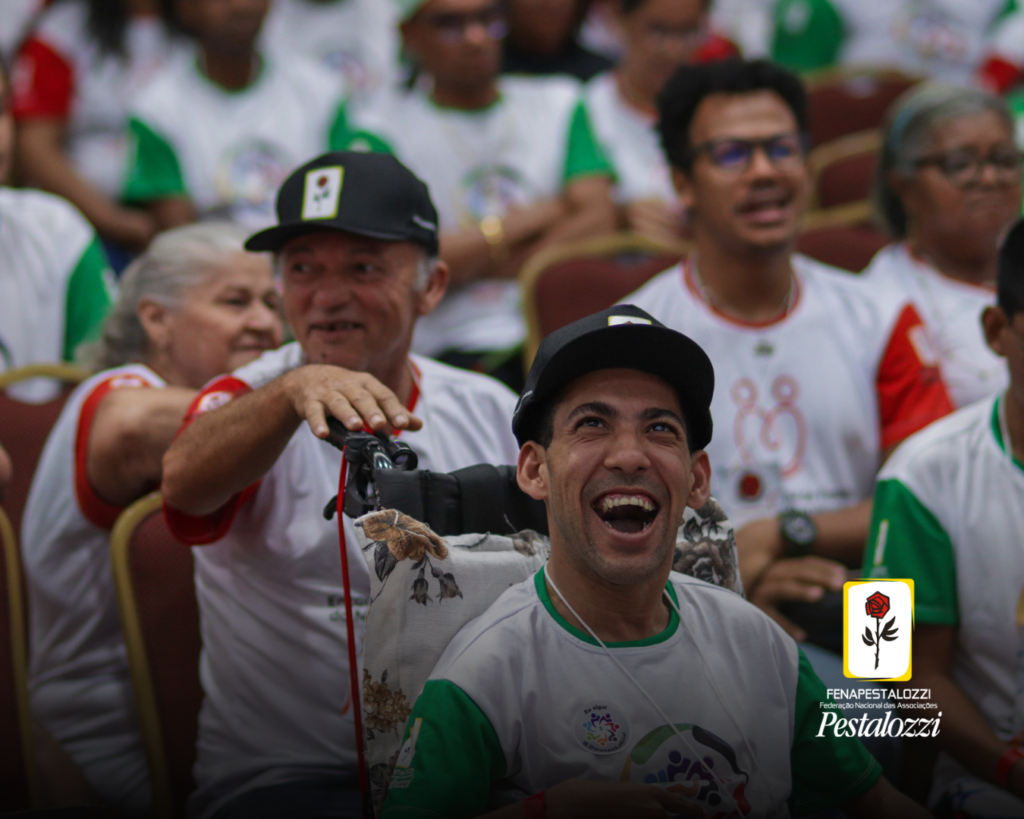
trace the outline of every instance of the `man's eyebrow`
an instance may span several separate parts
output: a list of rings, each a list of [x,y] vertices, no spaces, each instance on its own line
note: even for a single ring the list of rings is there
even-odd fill
[[[581,415],[598,415],[611,418],[618,417],[620,414],[616,408],[604,402],[596,401],[584,403],[578,406],[573,409],[566,418],[566,423],[570,422],[575,418]]]
[[[645,421],[651,421],[667,417],[671,418],[681,425],[685,427],[685,423],[682,417],[673,410],[666,408],[651,407],[643,411],[640,418]]]

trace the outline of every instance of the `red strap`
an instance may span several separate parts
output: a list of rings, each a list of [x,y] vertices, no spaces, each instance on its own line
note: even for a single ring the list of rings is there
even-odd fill
[[[1000,758],[996,766],[995,777],[996,784],[1005,789],[1007,788],[1007,780],[1011,769],[1016,762],[1024,757],[1024,750],[1015,746],[1008,749]]]
[[[541,791],[526,798],[524,802],[525,814],[526,819],[545,819],[546,815],[546,796],[545,791]]]
[[[1020,67],[998,56],[993,56],[986,61],[978,72],[978,80],[981,85],[994,93],[1003,94],[1018,82],[1022,75],[1022,71]]]
[[[338,524],[348,647],[348,655],[350,670],[350,699],[352,707],[357,750],[360,791],[363,802],[363,815],[369,815],[366,810],[369,797],[369,780],[364,746],[365,740],[362,716],[361,694],[359,680],[355,642],[354,619],[351,595],[351,587],[343,509],[345,489],[347,482],[347,460],[343,450],[336,509]]]

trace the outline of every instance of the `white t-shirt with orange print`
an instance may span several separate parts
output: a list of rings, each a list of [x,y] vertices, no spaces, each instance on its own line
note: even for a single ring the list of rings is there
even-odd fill
[[[796,283],[790,306],[779,320],[763,324],[743,323],[725,316],[703,298],[691,265],[680,265],[663,272],[623,301],[641,307],[660,321],[694,339],[710,355],[717,381],[712,406],[714,437],[707,449],[712,465],[712,494],[719,499],[735,526],[792,507],[812,514],[847,507],[871,496],[882,450],[953,410],[919,317],[912,306],[846,273],[798,255],[791,259]]]

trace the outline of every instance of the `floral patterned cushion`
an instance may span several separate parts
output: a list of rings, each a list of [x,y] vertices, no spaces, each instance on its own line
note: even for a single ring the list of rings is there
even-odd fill
[[[546,561],[549,554],[548,538],[529,530],[510,536],[471,534],[441,538],[427,526],[395,510],[382,510],[360,517],[355,524],[358,541],[371,573],[371,598],[364,637],[362,695],[369,771],[375,813],[379,816],[411,707],[448,643],[465,624],[484,612],[507,588],[531,577]],[[718,502],[712,499],[699,510],[688,509],[677,537],[675,570],[742,593],[733,530]]]

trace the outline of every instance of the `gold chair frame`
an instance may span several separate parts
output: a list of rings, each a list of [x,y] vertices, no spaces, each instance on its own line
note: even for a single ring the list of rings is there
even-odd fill
[[[80,383],[89,377],[89,373],[73,365],[72,364],[33,364],[22,367],[0,374],[0,390],[5,389],[18,382],[33,378],[50,378],[72,384]]]
[[[136,529],[149,517],[162,508],[162,495],[157,491],[138,500],[122,512],[115,523],[111,535],[110,555],[116,595],[140,725],[150,776],[153,812],[154,819],[174,819],[171,807],[170,789],[162,731],[148,658],[130,573],[129,546]]]

